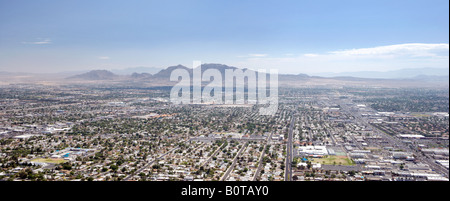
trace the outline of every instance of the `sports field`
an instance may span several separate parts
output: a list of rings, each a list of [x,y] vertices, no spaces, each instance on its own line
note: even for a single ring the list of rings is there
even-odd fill
[[[59,159],[45,158],[39,158],[31,160],[31,162],[49,163],[52,163],[57,164],[67,162],[63,159]]]
[[[356,164],[346,156],[332,156],[328,155],[330,156],[325,156],[322,158],[317,158],[311,159],[312,161],[310,162],[315,163],[319,163],[323,165],[340,165],[351,166]]]

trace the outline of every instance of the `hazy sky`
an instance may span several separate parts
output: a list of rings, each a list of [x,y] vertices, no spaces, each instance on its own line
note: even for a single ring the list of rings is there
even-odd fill
[[[222,0],[139,1],[87,0],[51,0],[0,0],[0,71],[45,72],[55,72],[94,69],[117,69],[141,66],[164,68],[168,66],[180,64],[191,66],[193,60],[199,60],[205,63],[220,63],[243,68],[278,68],[281,73],[302,73],[377,70],[383,71],[404,68],[429,67],[449,68],[449,0],[402,1],[398,0],[314,1],[304,1]]]

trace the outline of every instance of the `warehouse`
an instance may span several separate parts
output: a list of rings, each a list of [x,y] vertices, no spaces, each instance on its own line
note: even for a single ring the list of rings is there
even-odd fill
[[[299,154],[304,155],[316,157],[322,157],[326,155],[328,155],[328,151],[326,147],[324,146],[307,146],[303,147],[300,147],[298,150]]]

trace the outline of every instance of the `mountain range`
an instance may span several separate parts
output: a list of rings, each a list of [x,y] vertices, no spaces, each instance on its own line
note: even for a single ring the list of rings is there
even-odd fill
[[[94,70],[81,74],[69,77],[67,78],[70,79],[74,79],[91,80],[112,80],[119,77],[119,76],[109,71],[105,70]]]
[[[169,81],[172,71],[176,69],[181,69],[186,70],[189,74],[192,79],[194,69],[181,65],[171,66],[165,69],[163,69],[153,75],[148,73],[137,73],[135,72],[130,75],[118,75],[106,70],[95,70],[91,71],[81,74],[73,76],[68,77],[68,79],[97,81],[100,80],[142,80],[151,80],[160,82]],[[219,64],[202,64],[202,73],[210,69],[215,69],[219,71],[222,76],[222,81],[225,82],[225,71],[228,69],[235,70],[240,68]],[[280,74],[278,78],[284,81],[298,81],[303,79],[310,78],[310,76],[303,74],[294,75],[288,74]],[[255,75],[257,79],[258,75],[255,71],[248,69],[241,69],[244,71],[249,71],[256,74]]]
[[[399,87],[403,86],[408,87],[449,87],[449,80],[448,69],[442,69],[425,68],[421,69],[407,69],[385,72],[372,72],[368,71],[356,73],[343,73],[324,76],[301,74],[278,74],[279,86],[293,87],[316,86],[330,86],[334,87],[351,86],[369,86],[392,87]],[[143,67],[131,68],[120,72],[109,70],[94,70],[82,73],[70,73],[66,72],[62,73],[44,74],[18,73],[0,72],[0,84],[41,82],[47,84],[52,83],[56,84],[60,83],[93,84],[104,84],[113,83],[130,86],[173,86],[176,82],[170,81],[170,76],[173,70],[178,69],[183,69],[187,71],[192,79],[193,69],[182,65],[171,66],[156,72],[157,68],[149,68]],[[226,68],[234,70],[239,68],[222,64],[202,64],[202,72],[211,69],[216,69],[222,74],[222,83],[226,82],[224,77]],[[147,73],[151,70],[157,73]],[[133,72],[133,70],[141,70],[137,72]],[[130,72],[125,74],[124,72]]]
[[[380,79],[411,80],[434,81],[443,81],[448,79],[449,74],[448,69],[432,68],[420,68],[416,69],[404,69],[386,72],[370,71],[339,73],[327,73],[315,74],[312,76],[305,74],[282,74],[278,75],[284,80],[292,80],[292,81],[309,78],[332,78],[340,80],[349,80],[358,81],[369,79]],[[177,65],[175,66],[171,66],[160,70],[156,73],[140,72],[126,70],[129,74],[119,74],[114,71],[100,70],[95,70],[69,77],[69,79],[100,80],[111,80],[120,78],[125,79],[125,78],[142,79],[150,79],[169,80],[172,71],[176,69],[185,69],[192,77],[193,69],[182,65]],[[202,64],[202,73],[209,69],[217,69],[224,76],[226,68],[234,70],[239,68],[222,64]],[[141,68],[129,68],[136,70],[140,69],[143,70],[148,68],[143,67]],[[153,70],[157,70],[157,68],[150,68]],[[249,69],[244,68],[244,71]]]
[[[110,71],[112,72],[119,75],[127,75],[135,73],[141,73],[154,74],[164,69],[153,67],[129,67],[131,68],[119,69],[114,69]]]

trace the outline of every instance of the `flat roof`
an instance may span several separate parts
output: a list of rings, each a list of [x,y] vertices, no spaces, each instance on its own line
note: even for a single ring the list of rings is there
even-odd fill
[[[400,137],[407,138],[423,138],[426,136],[421,135],[411,134],[399,134]]]

